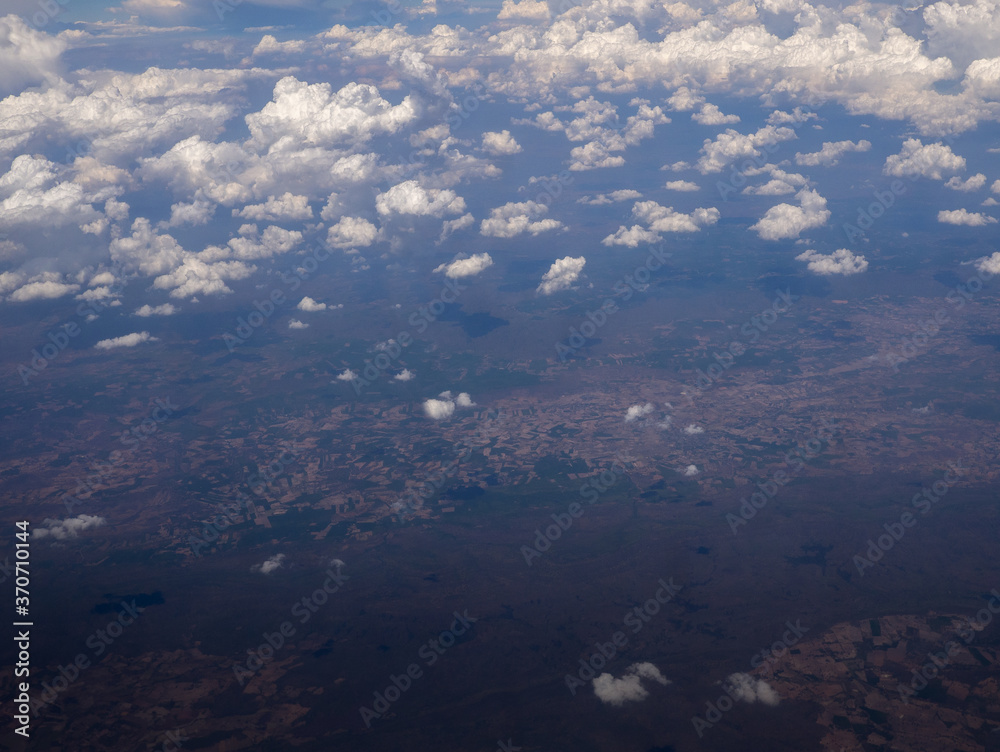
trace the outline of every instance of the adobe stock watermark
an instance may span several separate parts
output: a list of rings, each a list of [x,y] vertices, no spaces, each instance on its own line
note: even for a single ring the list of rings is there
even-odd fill
[[[943,669],[952,663],[954,659],[965,647],[954,641],[947,641],[939,653],[928,653],[929,660],[920,667],[911,670],[912,676],[908,686],[899,681],[896,689],[902,702],[906,704],[921,691],[927,688],[929,682],[935,679]],[[966,624],[956,630],[955,634],[967,645],[973,641],[976,635],[992,622],[994,614],[1000,614],[1000,591],[994,589],[990,592],[993,597],[988,601],[987,605],[971,618],[964,617]]]
[[[638,266],[632,273],[626,275],[612,286],[613,296],[606,298],[598,309],[586,313],[586,320],[580,323],[579,327],[571,326],[567,340],[555,343],[555,349],[560,361],[564,362],[586,345],[619,309],[616,301],[616,297],[621,297],[622,302],[627,302],[635,293],[645,291],[653,273],[663,267],[672,254],[663,250],[662,244],[650,252],[643,264]]]
[[[74,508],[91,497],[93,493],[111,477],[111,471],[125,463],[125,457],[158,432],[159,426],[171,417],[180,407],[170,402],[170,396],[166,400],[156,399],[151,414],[138,424],[127,429],[118,436],[120,442],[126,446],[125,450],[114,450],[110,453],[107,461],[95,463],[92,467],[92,472],[84,478],[78,480],[74,493],[64,494],[61,498],[67,511],[72,512]]]
[[[389,340],[386,348],[372,359],[365,361],[365,366],[358,372],[349,369],[342,374],[344,381],[349,379],[357,397],[363,389],[378,380],[402,355],[404,350],[415,342],[414,335],[407,329],[399,332],[395,338]],[[408,324],[413,327],[417,335],[421,334],[446,311],[446,306],[455,302],[468,286],[450,278],[445,281],[439,294],[428,304],[421,306],[408,317]]]
[[[263,301],[253,300],[253,310],[246,315],[237,318],[237,325],[232,333],[228,332],[223,334],[223,340],[229,353],[233,353],[237,346],[246,342],[276,313],[279,307],[290,302],[282,288],[274,287]],[[298,266],[288,272],[279,272],[279,276],[284,284],[288,285],[291,292],[295,291],[319,269],[320,263],[328,259],[331,254],[330,246],[321,239],[310,255]]]
[[[933,315],[920,322],[915,333],[903,338],[899,345],[880,352],[880,357],[895,373],[899,373],[899,366],[908,362],[930,346],[931,339],[939,334],[944,324],[951,320],[946,306],[941,305],[934,311]],[[973,299],[984,288],[984,284],[994,276],[983,263],[977,266],[977,274],[967,279],[964,284],[960,283],[943,298],[957,310]]]
[[[753,316],[741,326],[740,333],[752,345],[777,322],[779,316],[785,314],[790,310],[793,303],[802,297],[791,293],[789,287],[784,291],[778,291],[770,307]],[[736,359],[747,353],[747,348],[741,341],[731,341],[721,354],[717,351],[713,353],[713,358],[716,362],[709,364],[704,371],[700,368],[696,369],[697,378],[689,385],[702,392],[711,387],[722,375],[736,364]],[[693,401],[689,395],[689,401]]]
[[[366,728],[371,728],[372,721],[383,717],[394,703],[400,699],[412,686],[415,681],[423,676],[424,671],[419,662],[413,661],[397,676],[390,674],[389,682],[385,690],[373,692],[372,708],[364,706],[358,709]],[[478,618],[469,616],[467,609],[461,614],[453,612],[454,619],[449,628],[439,634],[437,638],[424,643],[419,649],[417,655],[422,660],[425,667],[432,667],[446,651],[458,642],[458,638],[470,631]]]
[[[104,627],[95,631],[86,639],[85,644],[92,653],[79,652],[72,661],[58,667],[59,674],[49,682],[41,682],[43,692],[31,701],[32,714],[37,717],[40,711],[57,700],[58,696],[69,689],[93,663],[92,658],[100,658],[123,633],[126,627],[134,623],[146,608],[138,606],[133,598],[130,604],[122,600],[120,613]]]
[[[298,628],[291,620],[284,620],[274,633],[262,632],[263,642],[255,648],[246,649],[248,656],[243,663],[234,663],[232,669],[238,684],[242,687],[247,680],[253,678],[297,632]],[[290,615],[296,618],[299,626],[305,625],[319,609],[329,601],[330,596],[337,593],[349,577],[341,572],[342,562],[337,562],[336,569],[332,566],[326,570],[326,578],[320,588],[296,601],[290,608]]]
[[[539,558],[573,525],[574,521],[583,515],[585,509],[579,502],[571,502],[564,513],[555,513],[550,516],[554,523],[547,526],[544,531],[540,528],[536,529],[536,536],[532,545],[523,545],[520,550],[528,567],[532,566],[533,559]],[[603,471],[598,477],[587,480],[581,487],[579,493],[591,506],[626,473],[625,459],[622,455],[617,455],[610,469]]]
[[[776,496],[779,489],[789,482],[805,468],[805,461],[815,459],[833,440],[839,427],[834,420],[820,419],[821,427],[815,430],[814,435],[785,454],[785,464],[789,466],[789,472],[779,469],[773,472],[770,480],[757,484],[757,490],[748,497],[742,497],[738,516],[727,512],[726,519],[734,535],[738,534],[740,527],[745,525]]]
[[[498,409],[490,409],[485,417],[484,423],[478,427],[474,435],[462,440],[457,456],[434,473],[428,476],[418,485],[410,488],[396,500],[392,506],[393,511],[399,511],[409,515],[415,514],[431,498],[438,493],[448,479],[456,474],[461,463],[470,457],[475,449],[486,446],[492,438],[487,432],[504,422]]]
[[[624,630],[618,630],[612,634],[608,641],[595,643],[596,650],[589,659],[579,659],[580,666],[575,675],[565,674],[564,682],[571,695],[575,696],[577,690],[598,676],[603,668],[620,652],[628,645],[629,638]],[[653,596],[640,605],[625,612],[622,622],[624,627],[628,628],[633,636],[639,633],[676,595],[683,588],[674,583],[672,577],[667,581],[661,578],[657,583],[658,587]]]
[[[860,576],[864,577],[866,569],[872,567],[905,536],[907,530],[915,526],[918,520],[910,511],[904,511],[899,517],[898,521],[883,524],[883,528],[886,532],[873,539],[869,539],[865,555],[857,554],[852,558]],[[949,490],[965,475],[969,468],[963,467],[959,461],[948,463],[948,469],[942,479],[934,482],[929,488],[925,487],[911,498],[911,505],[925,515],[931,510],[933,505],[946,495]]]

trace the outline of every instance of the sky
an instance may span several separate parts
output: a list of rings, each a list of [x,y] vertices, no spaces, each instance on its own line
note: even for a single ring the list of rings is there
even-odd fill
[[[1000,3],[984,0],[913,6],[861,2],[828,6],[788,0],[699,3],[622,0],[382,3],[302,0],[126,0],[115,6],[88,0],[6,0],[0,27],[0,308],[102,301],[101,314],[133,321],[191,310],[287,269],[321,247],[336,255],[341,274],[396,270],[444,279],[474,279],[521,243],[548,238],[551,252],[533,294],[545,299],[586,283],[595,258],[685,237],[710,239],[727,221],[743,223],[748,242],[777,244],[807,273],[845,279],[874,269],[866,233],[908,193],[926,203],[928,220],[948,236],[987,238],[996,233],[1000,184]],[[1000,253],[955,259],[1000,272]],[[136,335],[124,347],[152,341]]]

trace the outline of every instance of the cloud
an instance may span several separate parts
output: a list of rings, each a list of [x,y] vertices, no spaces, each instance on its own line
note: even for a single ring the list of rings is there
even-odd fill
[[[550,13],[548,5],[544,0],[521,0],[517,2],[513,0],[504,0],[497,18],[506,21],[525,21],[544,22],[550,20]]]
[[[654,405],[651,403],[646,403],[644,404],[638,404],[630,406],[627,410],[624,418],[625,422],[633,422],[651,413],[654,409]]]
[[[588,205],[605,205],[617,202],[641,198],[642,194],[638,191],[630,189],[621,189],[605,194],[599,194],[593,197],[589,196],[584,196],[576,201],[578,203]]]
[[[648,230],[638,225],[627,228],[622,224],[615,233],[606,237],[602,240],[602,244],[607,246],[618,245],[630,247],[634,248],[641,244],[647,244],[656,242],[662,238],[658,233]]]
[[[669,190],[684,192],[691,192],[698,191],[700,188],[698,184],[690,181],[680,180],[674,181],[667,181],[664,187]]]
[[[696,435],[704,433],[705,429],[697,425],[692,423],[685,427],[684,432],[689,435]]]
[[[475,254],[467,258],[458,259],[449,263],[441,264],[433,270],[436,274],[443,272],[448,278],[457,279],[476,275],[493,265],[493,261],[490,255],[485,253]]]
[[[769,209],[759,221],[750,227],[764,240],[777,240],[798,237],[801,232],[824,225],[832,213],[826,209],[827,200],[814,190],[802,189],[796,196],[800,203],[798,207],[788,204],[779,204]]]
[[[77,537],[81,531],[96,527],[104,526],[107,522],[105,518],[93,515],[82,514],[76,517],[59,520],[47,518],[43,521],[44,527],[34,527],[32,536],[39,539],[49,537],[59,540],[64,540]]]
[[[699,474],[699,470],[696,465],[690,463],[684,470],[682,474],[686,477],[692,477]]]
[[[363,218],[357,217],[344,217],[329,229],[327,240],[330,245],[339,248],[366,247],[374,243],[378,235],[378,229],[374,224]]]
[[[847,249],[838,249],[832,253],[825,255],[813,250],[807,250],[796,256],[796,260],[808,262],[808,270],[821,275],[831,275],[836,274],[849,275],[864,272],[868,267],[868,263],[863,255],[856,254]]]
[[[494,156],[511,155],[523,152],[523,149],[511,135],[508,130],[503,130],[499,132],[484,132],[482,139],[482,147],[488,153]]]
[[[309,296],[305,296],[297,305],[298,310],[306,312],[318,312],[327,310],[327,304],[318,302]]]
[[[376,208],[380,215],[404,214],[441,217],[447,214],[462,214],[466,207],[464,199],[451,190],[425,189],[415,180],[409,180],[392,187],[387,191],[378,195],[376,199]]]
[[[95,349],[105,350],[124,347],[130,348],[146,342],[158,341],[156,337],[152,337],[148,331],[141,331],[114,338],[105,339],[98,342],[94,345]]]
[[[744,135],[732,129],[728,129],[713,140],[706,139],[701,150],[704,155],[698,160],[697,167],[702,174],[720,172],[731,163],[743,159],[751,159],[760,156],[762,148],[774,146],[780,142],[796,138],[795,131],[789,127],[776,127],[768,125],[753,133]]]
[[[958,191],[969,192],[980,190],[985,184],[987,179],[984,174],[978,173],[963,181],[958,176],[954,176],[944,183],[945,187]]]
[[[462,392],[453,398],[450,390],[442,393],[436,398],[427,399],[423,404],[424,414],[435,420],[441,420],[449,418],[454,414],[456,407],[463,408],[470,408],[476,404],[468,393]]]
[[[481,234],[488,237],[509,238],[529,232],[532,236],[563,227],[562,223],[553,219],[542,219],[549,209],[545,204],[532,201],[516,203],[512,202],[493,209],[489,218],[482,221],[480,227]]]
[[[745,673],[733,673],[724,681],[726,692],[736,699],[748,703],[759,703],[770,706],[777,706],[780,702],[780,697],[777,693],[767,682],[753,677]]]
[[[1000,252],[994,252],[991,256],[982,258],[977,261],[976,268],[979,271],[994,274],[1000,274]]]
[[[283,566],[286,556],[285,554],[279,553],[269,558],[260,564],[254,565],[251,569],[252,572],[259,572],[267,576]]]
[[[455,403],[451,400],[441,400],[432,398],[426,400],[423,404],[424,414],[435,420],[442,420],[451,417],[455,411]]]
[[[304,329],[309,327],[309,324],[296,319],[291,319],[288,324],[288,329],[299,330]]]
[[[741,118],[736,115],[724,115],[716,105],[707,103],[702,106],[700,111],[692,115],[692,120],[702,125],[713,126],[727,124],[732,124],[740,122]]]
[[[918,139],[911,138],[905,141],[899,154],[889,156],[886,160],[883,172],[889,176],[914,178],[920,176],[937,180],[942,179],[943,174],[963,171],[966,166],[966,160],[952,152],[951,147],[940,142],[925,145]]]
[[[945,210],[939,211],[937,217],[939,222],[949,224],[976,227],[997,223],[997,219],[981,213],[969,212],[963,208],[961,209],[947,211]]]
[[[336,379],[340,381],[352,381],[358,378],[358,374],[349,368],[336,376]]]
[[[696,232],[705,227],[715,224],[721,216],[717,208],[697,208],[689,214],[677,212],[671,207],[665,207],[654,201],[635,202],[631,213],[647,227],[637,225],[627,228],[622,224],[615,233],[604,238],[602,244],[608,246],[618,245],[634,247],[642,243],[651,243],[661,240],[660,232]]]
[[[536,291],[541,294],[547,295],[567,289],[578,279],[586,263],[586,259],[582,256],[575,258],[567,256],[554,262],[549,269],[543,276],[542,280]]]
[[[405,382],[412,380],[416,376],[413,372],[408,369],[405,369],[399,373],[394,375],[394,380]]]
[[[856,143],[849,140],[834,142],[824,142],[819,152],[803,153],[795,153],[795,163],[802,166],[824,166],[828,167],[836,165],[844,154],[850,152],[868,152],[871,148],[871,143],[866,140],[860,140]]]
[[[649,693],[642,684],[642,679],[648,679],[666,685],[670,683],[653,663],[646,662],[630,665],[621,679],[617,679],[609,673],[604,673],[592,680],[595,695],[604,703],[618,707],[627,702],[636,702],[646,699]]]
[[[285,192],[281,197],[269,196],[265,203],[244,206],[243,209],[232,211],[233,216],[258,221],[293,220],[304,220],[313,218],[313,213],[308,201],[308,197],[303,195],[295,195],[290,192]]]
[[[177,308],[172,304],[166,303],[155,307],[146,304],[135,310],[134,315],[142,317],[159,316],[170,316],[177,312]]]
[[[705,98],[690,89],[686,86],[681,86],[675,92],[667,101],[668,107],[673,110],[678,111],[692,111],[705,102]]]
[[[13,291],[7,298],[12,302],[29,302],[37,300],[52,300],[75,292],[80,289],[80,285],[62,282],[60,275],[53,273],[44,273],[29,279],[27,283]]]
[[[442,224],[442,230],[437,243],[439,244],[443,242],[455,232],[459,230],[464,229],[474,224],[474,217],[470,212],[454,220],[445,220]]]

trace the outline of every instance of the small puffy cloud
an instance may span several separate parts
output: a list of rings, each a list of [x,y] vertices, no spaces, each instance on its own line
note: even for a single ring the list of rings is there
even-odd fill
[[[348,368],[340,374],[336,376],[336,379],[340,381],[352,381],[358,378],[358,374],[350,369]]]
[[[427,399],[423,404],[423,408],[426,415],[435,420],[442,420],[450,417],[454,414],[456,407],[463,408],[467,408],[472,407],[476,404],[468,393],[462,392],[453,398],[450,390],[442,393],[436,398]]]
[[[92,528],[106,525],[106,519],[95,515],[82,514],[76,517],[59,520],[46,518],[43,523],[44,527],[35,527],[33,531],[33,537],[41,539],[49,537],[59,540],[64,540],[78,537],[79,532]]]
[[[192,202],[188,203],[180,202],[171,205],[171,216],[169,220],[157,224],[159,228],[169,228],[189,224],[195,226],[207,224],[214,215],[216,208],[216,204],[201,198],[197,198]]]
[[[290,192],[286,192],[280,197],[271,196],[262,204],[247,205],[243,209],[231,211],[234,217],[239,217],[255,221],[296,220],[306,220],[314,217],[306,195],[295,195]]]
[[[704,433],[704,428],[692,423],[685,427],[684,432],[689,435],[696,435]]]
[[[682,472],[683,476],[688,477],[692,477],[699,474],[699,470],[695,464],[689,464]]]
[[[863,255],[853,253],[848,249],[839,249],[830,254],[825,255],[810,249],[796,256],[796,260],[808,262],[808,270],[821,275],[831,275],[836,274],[849,275],[864,272],[868,267],[868,263]]]
[[[607,246],[618,245],[634,248],[641,244],[653,243],[661,239],[658,233],[646,229],[638,225],[627,228],[622,224],[615,233],[606,237],[602,240],[602,244]]]
[[[512,136],[508,130],[503,130],[499,132],[484,132],[482,139],[482,145],[484,150],[488,153],[494,156],[511,155],[522,152],[522,148]]]
[[[413,372],[408,369],[404,369],[404,370],[393,376],[394,380],[405,382],[412,380],[416,376]]]
[[[448,278],[457,279],[476,275],[493,265],[493,261],[490,255],[485,253],[475,254],[467,258],[457,259],[449,263],[442,264],[434,269],[435,273],[444,273]]]
[[[52,300],[79,291],[79,285],[62,282],[58,276],[50,273],[32,278],[25,284],[12,292],[7,299],[12,302],[28,302],[38,300]]]
[[[980,190],[986,184],[986,175],[979,173],[963,181],[958,176],[954,176],[944,183],[945,187],[958,191],[969,192]]]
[[[990,189],[992,193],[996,194],[1000,194],[1000,179],[993,181]]]
[[[455,411],[455,405],[454,401],[447,399],[442,400],[433,398],[425,400],[423,404],[424,413],[433,420],[442,420],[451,417]]]
[[[376,198],[376,208],[380,215],[404,214],[441,217],[447,214],[462,214],[466,207],[465,201],[453,191],[445,189],[424,188],[417,180],[409,180],[394,186],[384,193],[379,194]]]
[[[445,220],[442,224],[442,228],[441,233],[437,242],[439,244],[443,242],[455,232],[466,228],[474,224],[474,217],[470,212],[454,220]]]
[[[254,572],[259,572],[267,576],[283,566],[283,563],[286,558],[286,554],[280,553],[269,558],[260,564],[254,565],[250,570]]]
[[[343,217],[334,225],[329,228],[327,240],[330,245],[339,248],[366,247],[371,245],[376,239],[378,235],[378,229],[374,224],[363,218],[357,217]]]
[[[664,187],[669,190],[684,192],[693,192],[699,190],[699,185],[693,182],[684,180],[678,180],[674,181],[668,181]]]
[[[969,212],[963,208],[963,209],[944,211],[939,211],[937,217],[939,222],[948,224],[977,227],[997,223],[997,219],[981,213]]]
[[[697,208],[689,214],[677,212],[671,207],[664,207],[653,201],[644,201],[635,203],[632,213],[653,232],[697,232],[703,227],[710,226],[716,223],[721,216],[719,210],[715,208]]]
[[[480,231],[482,235],[490,237],[509,238],[525,233],[529,233],[534,236],[544,232],[560,228],[564,225],[560,221],[548,218],[542,219],[549,209],[545,204],[532,201],[525,202],[512,202],[493,209],[489,217],[481,222]]]
[[[297,305],[298,310],[306,312],[318,312],[327,310],[327,304],[318,302],[310,297],[306,295]]]
[[[291,319],[288,324],[288,329],[298,330],[308,328],[310,324],[308,324],[296,319]]]
[[[592,680],[595,695],[604,703],[614,706],[620,706],[627,702],[634,702],[643,700],[648,696],[648,692],[642,684],[643,679],[655,681],[663,685],[670,683],[653,663],[646,662],[630,665],[622,678],[616,678],[609,673],[604,673]]]
[[[141,331],[114,338],[105,339],[100,341],[95,344],[95,349],[105,350],[124,347],[129,348],[134,347],[142,343],[148,342],[157,341],[157,338],[151,336],[148,331]]]
[[[604,205],[617,202],[641,198],[642,194],[636,190],[628,189],[621,189],[605,194],[599,194],[593,197],[589,196],[585,196],[577,200],[577,203],[588,205]]]
[[[633,422],[651,413],[654,409],[654,405],[651,403],[646,403],[644,404],[638,404],[630,406],[627,410],[624,418],[625,422]]]
[[[979,259],[976,263],[976,269],[979,271],[994,274],[1000,274],[1000,252],[995,252],[990,256]]]
[[[860,140],[856,143],[849,140],[835,142],[824,142],[819,152],[801,153],[795,153],[795,163],[801,166],[835,166],[844,154],[850,152],[868,152],[871,148],[871,143],[866,140]]]
[[[733,162],[743,159],[751,159],[760,156],[762,148],[796,138],[796,132],[791,128],[768,125],[751,134],[742,134],[732,129],[728,129],[713,140],[705,139],[702,149],[703,155],[696,165],[702,174],[720,172]]]
[[[707,103],[702,106],[700,111],[692,115],[692,120],[700,124],[711,126],[729,124],[739,123],[741,119],[738,115],[724,115],[716,105]]]
[[[540,294],[547,295],[569,288],[579,277],[586,263],[585,257],[579,257],[575,258],[567,256],[555,261],[547,272],[543,275],[542,280],[536,291]]]
[[[814,190],[804,188],[796,196],[801,206],[782,203],[770,208],[759,221],[750,227],[764,240],[777,240],[797,237],[803,231],[823,226],[832,213],[826,209],[827,200]]]
[[[745,673],[734,673],[725,680],[726,691],[735,699],[748,703],[759,703],[770,706],[777,706],[780,702],[780,696],[767,682],[753,677]]]
[[[178,309],[172,304],[166,303],[155,307],[146,304],[134,311],[134,315],[142,317],[161,316],[169,316],[174,314]]]
[[[924,177],[938,180],[942,179],[944,173],[954,173],[963,171],[966,166],[966,160],[952,152],[951,147],[940,142],[926,145],[925,146],[919,139],[906,139],[899,154],[889,156],[886,160],[883,172],[887,175],[898,177]]]

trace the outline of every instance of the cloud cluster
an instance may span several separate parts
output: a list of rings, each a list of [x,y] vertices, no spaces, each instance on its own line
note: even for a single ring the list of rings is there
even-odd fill
[[[974,227],[978,227],[997,223],[997,219],[988,215],[982,213],[970,212],[963,208],[955,210],[943,210],[938,212],[937,218],[939,222],[947,224]]]
[[[643,404],[638,404],[630,406],[627,410],[624,418],[625,422],[633,422],[653,412],[655,406],[651,403],[647,403]]]
[[[780,702],[780,696],[765,680],[757,679],[746,673],[733,673],[725,680],[726,690],[733,698],[750,704],[759,703],[770,706],[777,706]]]
[[[251,569],[251,571],[260,573],[266,575],[270,574],[282,567],[286,557],[284,553],[279,553],[270,557],[260,564],[254,565]]]
[[[566,257],[554,261],[549,270],[544,274],[536,292],[543,295],[549,295],[570,288],[579,278],[586,263],[585,257]]]
[[[764,240],[778,240],[798,237],[803,231],[823,226],[832,214],[827,208],[827,200],[814,190],[804,188],[796,194],[800,206],[783,203],[770,208],[759,221],[750,227]]]
[[[848,249],[838,249],[832,253],[824,255],[815,250],[807,250],[797,256],[797,260],[807,262],[809,271],[822,275],[831,275],[835,274],[848,275],[860,273],[868,269],[868,262],[863,255],[856,254]]]
[[[43,521],[43,526],[36,526],[33,530],[33,537],[41,539],[49,537],[58,540],[64,540],[78,537],[79,533],[85,530],[106,525],[106,519],[99,516],[82,514],[76,517],[59,520],[47,518]]]
[[[654,664],[647,662],[643,662],[630,665],[621,678],[615,678],[611,673],[603,673],[591,681],[596,695],[603,703],[618,707],[628,702],[637,702],[646,699],[649,693],[642,683],[643,679],[654,681],[662,685],[667,685],[671,682],[666,679]]]
[[[904,142],[900,153],[887,157],[883,171],[888,176],[915,178],[922,177],[940,180],[944,174],[964,171],[966,164],[966,160],[952,151],[951,147],[941,142],[924,145],[920,139],[910,138]]]
[[[467,277],[476,275],[493,265],[493,260],[489,254],[485,253],[475,254],[466,258],[460,258],[448,263],[441,264],[433,270],[436,273],[444,273],[446,277],[454,279]]]
[[[157,341],[157,337],[152,337],[148,331],[141,331],[132,333],[114,338],[105,339],[99,341],[94,345],[95,349],[106,350],[118,348],[130,348],[146,342]]]
[[[444,391],[436,398],[431,398],[424,401],[423,408],[425,415],[434,420],[443,420],[451,417],[455,412],[457,408],[468,408],[476,406],[470,395],[464,391],[453,397],[451,391]],[[404,374],[409,374],[409,378],[400,378],[399,380],[409,380],[412,376],[409,371],[405,371],[397,375],[397,379]]]
[[[549,231],[564,227],[560,221],[549,218],[542,218],[548,213],[548,206],[543,203],[532,201],[525,202],[511,202],[491,210],[490,216],[481,222],[480,231],[483,236],[502,238],[511,238],[521,234],[528,233],[534,236]]]

